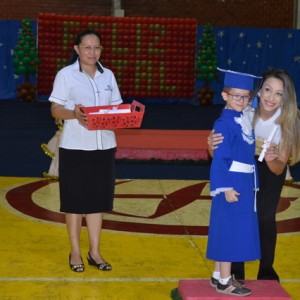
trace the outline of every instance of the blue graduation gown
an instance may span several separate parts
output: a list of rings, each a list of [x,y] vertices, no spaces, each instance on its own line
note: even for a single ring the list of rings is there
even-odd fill
[[[215,132],[222,133],[224,140],[214,152],[210,173],[210,187],[211,195],[213,195],[211,207],[207,251],[207,258],[217,261],[228,262],[236,262],[256,260],[260,258],[260,247],[258,221],[255,205],[255,188],[258,188],[258,181],[254,173],[235,172],[229,171],[232,161],[236,161],[251,165],[255,168],[255,174],[257,176],[255,157],[255,143],[254,134],[250,125],[246,131],[237,121],[243,114],[234,110],[223,109],[221,116],[214,124]],[[237,202],[230,203],[226,201],[224,191],[232,188],[240,193]]]

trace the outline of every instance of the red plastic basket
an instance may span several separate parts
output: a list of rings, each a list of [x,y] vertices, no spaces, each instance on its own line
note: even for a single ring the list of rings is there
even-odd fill
[[[143,118],[145,107],[144,105],[135,100],[133,100],[131,104],[124,104],[104,106],[82,107],[83,110],[87,116],[88,128],[90,130],[113,129],[116,128],[140,128]],[[96,113],[102,110],[115,110],[115,113]],[[118,113],[117,111],[124,109],[130,109],[130,113]]]

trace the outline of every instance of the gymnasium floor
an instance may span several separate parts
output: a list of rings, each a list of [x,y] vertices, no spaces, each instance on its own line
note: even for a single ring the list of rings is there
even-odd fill
[[[63,223],[63,216],[58,211],[58,183],[41,178],[19,177],[0,177],[0,237],[1,249],[0,300],[28,299],[75,300],[79,299],[128,300],[159,300],[170,299],[170,291],[177,287],[179,279],[208,279],[212,271],[212,262],[205,258],[207,237],[206,237],[210,204],[208,181],[192,180],[163,180],[157,179],[117,180],[114,212],[105,215],[104,229],[102,235],[102,256],[112,264],[113,268],[112,272],[103,272],[87,265],[85,256],[88,249],[87,233],[85,226],[82,232],[82,253],[86,268],[85,272],[80,274],[72,272],[68,265],[69,246],[66,229]],[[277,218],[279,233],[275,266],[281,278],[281,284],[294,300],[300,299],[300,261],[299,257],[300,237],[300,182],[284,186]],[[257,262],[246,263],[246,279],[256,279]]]

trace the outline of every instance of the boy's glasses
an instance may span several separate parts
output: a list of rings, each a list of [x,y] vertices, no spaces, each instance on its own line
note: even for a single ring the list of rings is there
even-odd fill
[[[249,102],[251,97],[248,95],[243,95],[245,96],[240,95],[232,94],[228,92],[224,92],[227,94],[231,96],[233,100],[238,101],[240,101]]]

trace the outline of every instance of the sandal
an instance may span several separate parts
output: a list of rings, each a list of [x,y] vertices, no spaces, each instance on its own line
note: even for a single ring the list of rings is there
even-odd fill
[[[100,263],[98,264],[91,256],[89,252],[88,253],[87,258],[89,265],[95,266],[100,270],[104,271],[108,271],[112,270],[112,266],[108,263],[106,262]]]
[[[72,271],[77,272],[84,272],[85,268],[84,264],[83,263],[81,264],[71,264],[71,253],[69,256],[69,264]],[[82,258],[81,259],[82,261]]]

